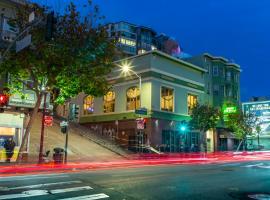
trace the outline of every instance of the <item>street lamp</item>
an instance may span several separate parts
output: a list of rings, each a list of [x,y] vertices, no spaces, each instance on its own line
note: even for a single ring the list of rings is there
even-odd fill
[[[142,95],[141,96],[142,92],[142,85],[141,76],[137,74],[133,69],[132,71],[130,64],[126,63],[120,66],[122,70],[122,71],[125,75],[129,73],[132,73],[139,78],[139,82],[140,98],[140,107],[142,107],[141,101]]]

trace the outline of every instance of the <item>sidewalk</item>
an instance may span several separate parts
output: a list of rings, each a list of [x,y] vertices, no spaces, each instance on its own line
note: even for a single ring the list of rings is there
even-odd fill
[[[113,160],[122,159],[122,157],[111,151],[74,132],[75,130],[71,129],[69,130],[68,151],[68,161],[82,161],[86,162],[99,161],[105,161],[113,159]],[[50,150],[49,159],[53,160],[52,159],[53,153],[53,149],[56,147],[64,148],[65,144],[65,139],[66,135],[62,134],[60,130],[60,127],[58,123],[54,123],[52,127],[45,127],[44,143],[44,147],[43,152]],[[41,121],[41,113],[35,120],[31,131],[30,138],[30,143],[29,147],[30,149],[27,161],[29,163],[37,163],[38,161],[40,139]]]

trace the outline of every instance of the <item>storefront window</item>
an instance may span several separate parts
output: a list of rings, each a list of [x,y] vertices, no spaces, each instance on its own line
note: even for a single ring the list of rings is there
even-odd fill
[[[90,95],[88,95],[88,96],[84,98],[84,112],[83,110],[84,115],[86,115],[93,114],[94,110],[94,97]]]
[[[134,110],[140,107],[140,91],[138,87],[132,87],[128,89],[126,94],[127,98],[127,110]]]
[[[108,113],[116,111],[115,110],[115,92],[111,91],[110,91],[105,95],[104,96],[104,113]]]
[[[162,87],[161,90],[161,110],[166,111],[173,112],[174,104],[174,90],[170,88]]]
[[[188,94],[187,102],[188,106],[188,114],[191,115],[192,114],[192,110],[196,105],[198,101],[198,97],[196,95]]]

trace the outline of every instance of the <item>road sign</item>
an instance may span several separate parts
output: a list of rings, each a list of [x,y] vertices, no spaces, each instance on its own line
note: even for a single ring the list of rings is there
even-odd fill
[[[138,108],[140,109],[136,109],[135,112],[136,114],[141,115],[147,115],[147,109],[145,108]]]
[[[66,121],[62,121],[60,124],[61,127],[68,126],[68,122]]]
[[[53,124],[53,118],[54,117],[50,116],[45,115],[44,118],[44,125],[47,126],[52,126]]]
[[[142,118],[138,118],[137,120],[136,118],[137,124],[137,129],[140,130],[144,130],[144,119]]]

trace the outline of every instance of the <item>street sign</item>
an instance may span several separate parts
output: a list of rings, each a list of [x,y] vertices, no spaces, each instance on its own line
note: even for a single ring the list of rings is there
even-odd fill
[[[26,36],[21,40],[16,42],[16,53],[22,50],[27,47],[31,44],[32,38],[31,34],[30,34]]]
[[[44,125],[47,126],[52,126],[53,124],[53,118],[54,117],[50,116],[45,115],[44,118]]]
[[[140,108],[135,110],[135,114],[142,115],[147,115],[147,109],[145,108]]]
[[[144,119],[142,118],[138,118],[137,120],[136,118],[137,125],[137,129],[140,130],[144,130]]]
[[[68,126],[68,122],[66,121],[62,121],[60,124],[61,127]]]

